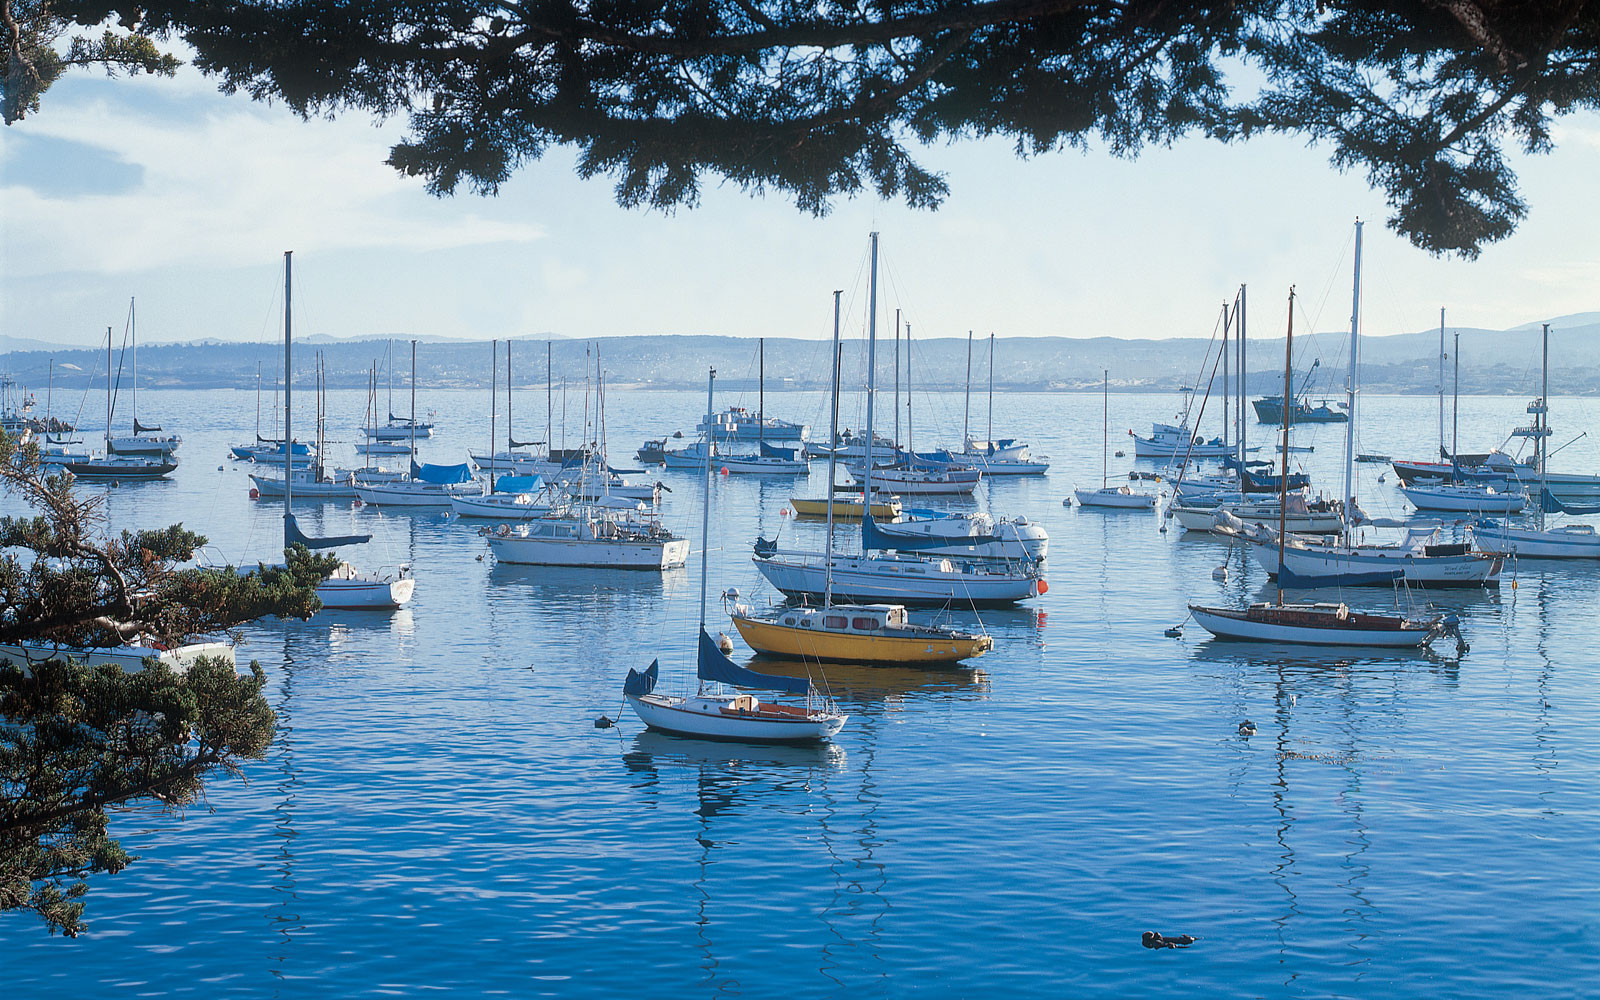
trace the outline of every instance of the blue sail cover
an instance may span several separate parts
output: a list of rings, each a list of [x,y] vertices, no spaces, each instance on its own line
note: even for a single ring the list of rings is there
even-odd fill
[[[544,483],[542,478],[538,476],[502,476],[495,480],[495,492],[512,494],[533,493],[543,488]]]
[[[702,628],[700,632],[698,651],[698,677],[702,680],[714,681],[742,687],[774,690],[795,694],[806,694],[810,687],[809,679],[764,674],[746,669],[734,663],[718,649],[716,644]]]
[[[305,535],[299,527],[294,514],[286,513],[284,517],[284,525],[285,547],[298,543],[312,550],[336,547],[343,545],[363,544],[370,541],[373,536],[369,534],[318,538]]]
[[[1546,488],[1541,491],[1540,499],[1542,512],[1547,514],[1558,513],[1565,513],[1577,515],[1600,513],[1600,505],[1581,504],[1559,500]]]
[[[862,522],[862,544],[864,549],[871,550],[893,549],[911,551],[957,545],[976,545],[998,540],[994,535],[979,535],[956,537],[939,537],[918,533],[904,535],[880,529],[868,511]]]
[[[657,682],[659,673],[658,660],[653,660],[651,664],[645,671],[641,672],[630,668],[624,684],[623,692],[625,695],[642,696],[650,694],[653,690]]]
[[[796,448],[779,448],[769,444],[762,440],[760,447],[760,455],[764,457],[777,458],[789,461],[795,460],[796,455]]]
[[[447,466],[430,464],[419,465],[413,460],[411,464],[411,473],[413,478],[425,482],[442,485],[458,484],[471,482],[474,476],[471,464],[464,464]]]
[[[1400,581],[1404,575],[1403,569],[1340,573],[1323,575],[1319,574],[1302,575],[1281,565],[1276,575],[1279,583],[1284,587],[1296,589],[1314,589],[1330,587],[1386,585]]]

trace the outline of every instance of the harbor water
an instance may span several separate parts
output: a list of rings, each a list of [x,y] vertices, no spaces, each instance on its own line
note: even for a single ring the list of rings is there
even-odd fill
[[[916,617],[990,630],[996,650],[961,669],[824,668],[818,676],[851,718],[832,744],[790,749],[700,742],[647,733],[621,701],[623,675],[659,657],[667,690],[690,686],[703,545],[710,545],[708,630],[733,634],[717,595],[770,598],[750,560],[756,536],[820,549],[822,527],[786,516],[791,496],[823,494],[825,462],[803,479],[714,477],[708,539],[700,537],[700,475],[650,469],[665,486],[664,520],[694,543],[689,567],[657,574],[497,566],[472,521],[337,502],[296,505],[308,534],[374,533],[374,542],[344,554],[363,568],[410,563],[418,581],[415,601],[397,613],[326,612],[308,621],[248,626],[239,659],[261,662],[280,731],[266,758],[210,781],[205,801],[177,816],[144,806],[115,813],[112,830],[139,860],[120,875],[93,877],[82,937],[51,937],[32,915],[0,915],[5,976],[19,997],[248,997],[507,996],[704,998],[957,997],[1572,997],[1600,993],[1600,697],[1592,655],[1600,566],[1511,563],[1499,590],[1406,595],[1375,587],[1316,596],[1370,609],[1442,607],[1461,614],[1466,656],[1298,649],[1210,641],[1194,624],[1172,639],[1189,601],[1236,603],[1272,598],[1265,574],[1241,551],[1153,514],[1062,507],[1073,488],[1100,485],[1102,438],[1100,394],[1005,394],[994,401],[994,435],[1023,439],[1052,463],[1048,476],[987,481],[971,499],[917,504],[1037,519],[1050,531],[1049,592],[1012,610],[921,612]],[[212,560],[243,564],[279,555],[282,506],[248,498],[248,467],[225,458],[255,427],[253,391],[144,391],[140,416],[186,438],[171,482],[82,488],[103,493],[113,528],[181,523],[210,537]],[[608,391],[605,433],[613,464],[627,468],[641,440],[695,427],[704,392]],[[1418,459],[1438,454],[1437,401],[1421,396],[1365,399],[1357,450]],[[450,464],[489,444],[487,392],[420,390],[417,407],[440,424],[421,459]],[[1173,417],[1177,396],[1118,394],[1109,400],[1113,476],[1138,468],[1127,433]],[[1528,395],[1461,399],[1461,450],[1485,451],[1523,421]],[[1297,430],[1294,463],[1334,496],[1343,470],[1343,425]],[[960,392],[916,396],[917,448],[960,443],[964,402]],[[1406,511],[1386,465],[1360,465],[1360,501],[1374,517]],[[331,450],[349,465],[363,394],[331,393]],[[826,432],[822,393],[768,393],[768,412]],[[1554,399],[1557,445],[1598,424],[1595,401]],[[517,392],[517,437],[544,437],[543,387]],[[1600,472],[1600,441],[1584,437],[1557,455],[1553,469]],[[581,397],[552,405],[556,444],[582,441]],[[1144,949],[1143,931],[1197,936],[1187,950]],[[1250,441],[1274,458],[1275,431],[1250,416]],[[969,425],[984,438],[989,414],[975,395]],[[1220,431],[1220,402],[1211,400],[1201,429]],[[755,407],[754,391],[717,399]]]

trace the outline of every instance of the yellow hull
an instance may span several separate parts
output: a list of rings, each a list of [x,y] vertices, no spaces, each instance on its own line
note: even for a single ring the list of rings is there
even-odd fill
[[[732,620],[747,644],[760,653],[802,660],[813,660],[893,664],[930,663],[950,663],[981,656],[992,647],[993,640],[987,635],[958,639],[833,632],[792,627],[734,616]]]
[[[807,499],[791,498],[791,504],[796,516],[822,518],[827,516],[827,499]],[[859,520],[862,516],[862,502],[857,500],[834,498],[834,515],[836,519]],[[901,514],[901,503],[897,500],[891,501],[876,501],[872,504],[871,511],[875,520],[884,521],[897,520]]]

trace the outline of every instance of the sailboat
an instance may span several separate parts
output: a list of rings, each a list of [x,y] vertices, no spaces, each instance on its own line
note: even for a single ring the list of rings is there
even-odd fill
[[[1542,374],[1541,397],[1527,408],[1535,417],[1534,436],[1536,443],[1535,463],[1539,474],[1539,503],[1536,527],[1521,527],[1494,520],[1481,520],[1469,529],[1475,547],[1483,552],[1532,558],[1572,559],[1577,558],[1600,558],[1600,536],[1592,524],[1580,522],[1546,526],[1545,515],[1556,513],[1589,514],[1600,513],[1600,505],[1579,503],[1558,499],[1549,488],[1546,468],[1548,439],[1551,433],[1548,422],[1548,370],[1549,324],[1542,324]]]
[[[729,615],[744,640],[760,654],[811,660],[886,663],[949,663],[984,655],[994,646],[991,636],[967,634],[952,629],[910,623],[904,606],[895,604],[850,605],[833,603],[831,572],[834,536],[834,499],[828,502],[826,554],[829,567],[822,607],[778,606],[762,611],[734,602]],[[839,397],[839,292],[835,292],[831,422],[833,431],[837,432]],[[830,482],[836,472],[837,456],[828,456]],[[737,602],[738,592],[731,589],[724,597]]]
[[[886,540],[876,532],[875,518],[868,512],[862,519],[862,554],[854,555],[779,550],[775,542],[757,540],[755,559],[756,567],[775,588],[791,597],[835,597],[862,604],[878,602],[946,606],[996,606],[1017,603],[1048,590],[1034,561],[1001,561],[920,556],[908,551],[922,547],[914,540]],[[874,479],[881,474],[873,457],[874,433],[878,233],[872,233],[868,326],[868,363],[866,452],[861,470],[863,497],[875,502]]]
[[[1103,431],[1102,486],[1099,490],[1076,489],[1074,495],[1079,505],[1083,507],[1126,509],[1154,509],[1156,499],[1153,495],[1136,492],[1126,485],[1109,487],[1109,435],[1108,370],[1103,369]]]
[[[1420,646],[1454,628],[1454,621],[1441,617],[1420,621],[1401,616],[1352,611],[1343,603],[1285,603],[1282,596],[1287,574],[1283,563],[1289,533],[1285,528],[1287,485],[1280,487],[1280,525],[1277,535],[1278,566],[1276,603],[1254,603],[1243,609],[1188,605],[1189,614],[1205,629],[1221,639],[1280,642],[1307,645],[1364,645],[1404,648]],[[1285,354],[1284,395],[1289,398],[1292,375],[1292,340],[1294,292],[1291,288]],[[1360,221],[1356,231],[1356,279],[1352,325],[1352,355],[1359,322]],[[1354,366],[1353,362],[1349,410],[1354,424]],[[1288,452],[1285,448],[1282,457],[1282,483],[1287,483]],[[1287,444],[1290,425],[1287,413],[1282,423],[1283,442]],[[1347,496],[1349,478],[1347,462]]]
[[[348,562],[342,561],[332,574],[317,586],[316,592],[324,607],[334,609],[392,609],[405,605],[414,595],[415,581],[404,564],[394,576],[359,571]],[[292,510],[296,477],[291,474],[283,480],[284,494],[283,539],[285,549],[297,543],[313,550],[365,543],[371,540],[372,535],[359,535],[318,538],[307,536],[299,527]],[[285,296],[284,313],[284,399],[285,403],[284,444],[285,454],[292,439],[292,251],[285,251],[284,258]]]
[[[938,454],[947,461],[960,462],[976,468],[986,476],[1007,475],[1039,475],[1048,472],[1049,462],[1032,456],[1029,446],[1012,439],[993,440],[993,414],[995,337],[992,332],[989,337],[988,382],[988,438],[983,441],[975,441],[968,430],[967,415],[970,410],[972,333],[969,329],[967,360],[966,401],[964,408],[963,449],[958,455],[945,451]]]
[[[393,368],[391,339],[386,355],[386,366],[388,370],[388,419],[386,424],[378,425],[375,419],[362,429],[371,443],[408,441],[413,452],[415,439],[419,437],[428,438],[433,435],[434,423],[417,421],[414,406],[415,360],[415,342],[412,343],[412,357],[413,407],[409,417],[397,417],[393,412]],[[363,449],[358,445],[358,452]]]
[[[697,688],[693,696],[675,696],[655,692],[659,676],[659,659],[642,672],[630,668],[623,689],[625,697],[646,727],[674,734],[702,738],[784,743],[813,742],[829,739],[841,730],[848,717],[840,713],[830,700],[819,696],[808,678],[764,674],[735,665],[707,634],[705,621],[709,546],[709,504],[712,460],[708,449],[704,465],[704,496],[702,512],[702,553],[699,633],[696,646]],[[726,694],[707,686],[707,682],[805,695],[804,705],[764,702],[750,693]],[[709,374],[707,414],[713,413],[715,368]],[[714,422],[707,421],[704,434],[709,442]]]
[[[112,449],[113,393],[112,356],[112,327],[107,327],[107,392],[105,450],[100,454],[67,454],[45,457],[44,461],[51,466],[64,469],[80,479],[97,480],[132,481],[163,479],[178,467],[177,459],[170,454],[146,455],[119,455]]]
[[[281,497],[290,499],[291,479],[293,493],[306,500],[355,499],[355,474],[349,470],[335,470],[330,473],[323,464],[322,457],[325,453],[326,397],[325,367],[319,353],[317,364],[317,445],[307,457],[308,461],[302,466],[281,442],[277,464],[284,466],[286,473],[283,478],[252,473],[250,477],[255,486],[252,497],[274,499]]]
[[[802,450],[801,442],[795,440],[796,447],[782,448],[768,443],[765,434],[767,423],[764,404],[764,338],[758,338],[758,386],[757,453],[750,455],[724,455],[717,464],[724,471],[731,474],[802,475],[809,473],[809,464]],[[715,415],[708,415],[706,423],[715,425]]]
[[[230,447],[230,455],[237,460],[268,464],[284,464],[285,458],[282,439],[260,436],[261,395],[262,377],[260,362],[258,362],[254,440],[248,444]],[[288,451],[289,464],[296,467],[309,464],[314,458],[310,443],[294,442]],[[276,402],[274,402],[274,425],[276,425]]]
[[[412,457],[409,476],[378,482],[358,482],[355,486],[356,495],[364,503],[382,506],[429,507],[449,507],[453,497],[483,494],[483,485],[477,480],[470,462],[456,465],[419,464]],[[431,425],[419,425],[415,418],[416,363],[416,340],[411,342],[412,353],[411,396],[411,415],[404,425],[413,435],[408,442],[410,452],[415,452],[415,437],[431,435]],[[427,434],[423,434],[423,426],[429,427]]]
[[[1353,467],[1356,406],[1357,353],[1359,342],[1359,307],[1352,317],[1350,372],[1347,393],[1349,420],[1346,425],[1344,514],[1346,527],[1341,537],[1330,541],[1316,540],[1256,525],[1246,525],[1224,514],[1217,517],[1234,534],[1251,542],[1257,561],[1272,575],[1286,575],[1289,584],[1307,587],[1389,585],[1402,580],[1410,586],[1431,587],[1498,586],[1503,560],[1470,551],[1465,543],[1442,541],[1436,529],[1411,529],[1400,543],[1358,543],[1354,534],[1360,519],[1353,493],[1354,479]],[[1361,224],[1357,223],[1353,300],[1360,306]]]
[[[132,414],[132,435],[107,436],[107,448],[109,453],[124,455],[169,456],[178,449],[182,441],[180,436],[173,434],[163,434],[161,426],[145,426],[140,423],[137,416],[138,367],[137,360],[137,332],[134,300],[130,298],[129,329],[132,346],[132,397],[130,407]]]

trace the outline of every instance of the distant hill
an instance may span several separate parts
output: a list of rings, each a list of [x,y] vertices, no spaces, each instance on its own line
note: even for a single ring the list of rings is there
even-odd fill
[[[581,384],[600,358],[609,384],[659,388],[700,388],[707,368],[718,367],[721,384],[734,389],[755,382],[757,345],[753,338],[649,335],[586,340],[517,340],[514,349],[514,380],[519,387],[542,386],[545,380],[547,342],[553,379]],[[1010,390],[1086,390],[1098,388],[1103,368],[1119,390],[1173,391],[1181,386],[1203,386],[1213,375],[1200,369],[1212,343],[1199,339],[1044,338],[1002,338],[995,342],[994,386]],[[268,385],[275,383],[282,364],[277,343],[206,343],[140,346],[140,386],[186,388],[254,388],[258,364]],[[1539,323],[1506,331],[1448,327],[1446,349],[1453,350],[1454,335],[1460,332],[1462,393],[1536,394],[1539,362]],[[1362,385],[1371,392],[1433,393],[1440,383],[1439,332],[1432,331],[1362,339]],[[104,353],[10,338],[0,366],[28,388],[42,389],[53,357],[57,389],[104,385]],[[1551,321],[1552,393],[1600,395],[1600,360],[1591,346],[1600,342],[1600,312],[1577,314]],[[296,370],[309,376],[314,353],[323,354],[331,387],[362,387],[376,365],[380,387],[386,386],[385,338],[336,338],[319,335],[297,342]],[[489,381],[489,343],[418,337],[418,382],[430,386],[482,386]],[[815,388],[828,384],[827,345],[824,341],[772,338],[765,342],[768,387]],[[1310,377],[1312,395],[1342,392],[1349,347],[1347,333],[1319,333],[1295,337],[1296,381]],[[911,376],[920,388],[960,388],[967,370],[967,340],[958,338],[916,340]],[[1249,389],[1254,395],[1275,392],[1281,384],[1283,338],[1252,335],[1248,342]],[[864,343],[845,343],[844,376],[853,386],[864,381]],[[972,343],[974,388],[988,385],[988,341]],[[410,344],[395,339],[396,388],[408,384]],[[880,386],[893,384],[893,345],[879,342]],[[1445,366],[1444,384],[1451,386],[1454,363]]]

